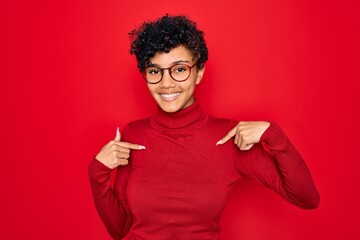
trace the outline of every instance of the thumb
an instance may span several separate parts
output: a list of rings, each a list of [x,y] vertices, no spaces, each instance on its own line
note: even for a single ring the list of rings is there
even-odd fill
[[[216,143],[217,147],[219,145],[221,145],[225,143],[230,139],[236,135],[237,130],[237,126],[234,127],[234,128],[227,133],[228,134]]]
[[[114,141],[120,141],[121,139],[121,135],[119,129],[119,127],[117,127],[116,130],[116,135]]]

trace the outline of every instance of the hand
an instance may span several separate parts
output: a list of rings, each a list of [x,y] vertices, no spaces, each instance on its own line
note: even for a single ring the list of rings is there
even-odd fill
[[[130,156],[130,150],[141,150],[145,149],[145,147],[141,145],[129,143],[127,142],[121,142],[121,137],[120,132],[118,127],[116,130],[116,136],[114,140],[105,145],[97,155],[95,158],[106,166],[110,168],[110,169],[114,169],[120,165],[126,165],[128,164],[128,160]]]
[[[245,121],[241,122],[235,127],[230,131],[228,133],[226,136],[216,143],[216,145],[221,145],[228,141],[230,139],[235,136],[234,143],[238,146],[240,150],[249,150],[254,144],[259,143],[260,139],[262,135],[267,129],[270,125],[270,123],[265,121]]]

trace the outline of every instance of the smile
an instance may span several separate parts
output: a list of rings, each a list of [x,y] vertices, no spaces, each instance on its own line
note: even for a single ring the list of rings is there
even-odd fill
[[[180,94],[180,92],[175,92],[177,93],[161,93],[159,94],[162,99],[166,101],[171,101],[177,98]]]

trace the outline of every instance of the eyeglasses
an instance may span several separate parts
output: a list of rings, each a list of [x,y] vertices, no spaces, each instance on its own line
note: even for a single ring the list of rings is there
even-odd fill
[[[157,66],[153,65],[151,65],[145,68],[145,69],[142,73],[143,76],[146,81],[151,84],[155,84],[159,83],[162,79],[164,74],[164,70],[168,70],[170,75],[172,79],[178,82],[182,82],[188,79],[191,73],[191,69],[197,64],[195,63],[191,66],[189,66],[185,64],[175,64],[168,68],[161,68]]]

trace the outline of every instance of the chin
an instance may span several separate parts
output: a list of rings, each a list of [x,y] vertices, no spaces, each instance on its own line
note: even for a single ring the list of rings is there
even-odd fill
[[[178,111],[182,109],[182,108],[174,104],[169,104],[167,103],[163,104],[159,104],[158,102],[158,104],[162,110],[169,113],[173,113]]]
[[[166,101],[160,98],[156,98],[156,96],[154,99],[163,111],[169,113],[174,113],[179,111],[185,108],[193,103],[195,101],[192,99],[184,99],[180,97],[171,101]]]

